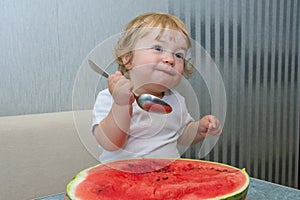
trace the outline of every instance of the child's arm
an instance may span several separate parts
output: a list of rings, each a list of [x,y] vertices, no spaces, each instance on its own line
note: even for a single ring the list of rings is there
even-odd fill
[[[179,138],[178,143],[182,145],[188,145],[195,144],[201,141],[206,137],[219,135],[222,133],[222,129],[219,120],[214,116],[210,115],[206,115],[198,121],[188,123],[181,137]]]
[[[116,72],[115,74],[109,76],[108,82],[108,86],[109,90],[112,95],[114,102],[110,111],[106,117],[99,124],[94,127],[94,135],[98,143],[105,149],[109,151],[113,151],[117,150],[123,146],[127,139],[127,134],[130,127],[130,124],[132,112],[132,103],[134,102],[134,98],[131,92],[132,86],[133,88],[131,81],[122,76],[120,72]]]

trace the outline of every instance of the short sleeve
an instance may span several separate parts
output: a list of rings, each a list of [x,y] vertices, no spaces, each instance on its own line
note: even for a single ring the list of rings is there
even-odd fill
[[[94,105],[92,117],[92,133],[93,131],[93,127],[98,124],[106,117],[110,110],[112,106],[113,100],[111,95],[108,90],[109,89],[107,89],[100,91],[98,94]]]

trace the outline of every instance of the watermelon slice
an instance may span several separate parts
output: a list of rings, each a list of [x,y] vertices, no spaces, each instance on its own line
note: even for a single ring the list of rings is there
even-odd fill
[[[185,159],[176,159],[178,160],[165,159],[139,158],[135,159],[121,160],[95,166],[82,171],[67,185],[66,192],[67,198],[71,200],[92,200],[96,199],[107,200],[111,200],[115,199],[122,200],[136,199],[153,200],[173,200],[186,199],[190,200],[197,199],[245,199],[249,184],[249,177],[245,170],[236,168],[228,165],[208,161]]]

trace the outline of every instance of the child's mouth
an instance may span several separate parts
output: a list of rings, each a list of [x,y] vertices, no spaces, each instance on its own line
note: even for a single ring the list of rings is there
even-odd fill
[[[156,70],[161,71],[172,76],[175,76],[177,74],[176,69],[175,71],[172,67],[164,65],[158,65],[156,68]]]

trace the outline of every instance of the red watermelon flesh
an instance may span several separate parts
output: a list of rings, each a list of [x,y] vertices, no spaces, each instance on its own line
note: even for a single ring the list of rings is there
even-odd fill
[[[226,165],[213,162],[185,159],[172,160],[166,159],[129,159],[98,165],[81,172],[67,185],[67,196],[71,199],[90,200],[99,199],[103,200],[107,199],[112,200],[112,199],[125,200],[131,199],[166,200],[187,199],[191,200],[196,199],[245,199],[249,183],[249,177],[245,171]]]
[[[146,111],[149,111],[159,113],[167,113],[165,114],[172,112],[172,107],[158,104],[150,103],[152,102],[148,102],[143,105],[143,106]]]

